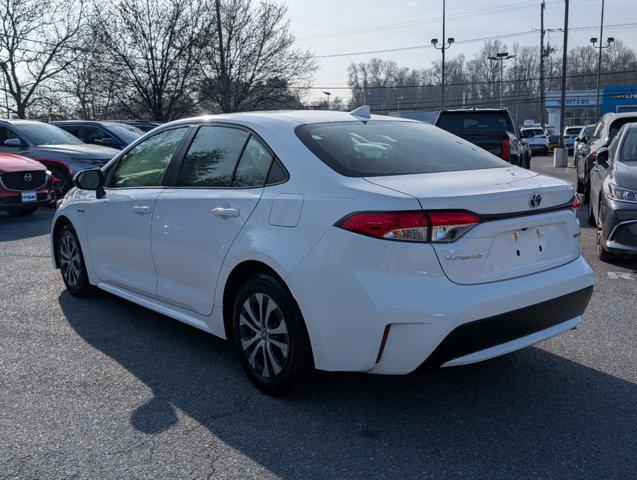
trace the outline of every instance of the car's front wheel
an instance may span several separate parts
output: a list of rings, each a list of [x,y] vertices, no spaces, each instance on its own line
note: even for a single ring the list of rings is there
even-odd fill
[[[239,354],[242,365],[249,378],[263,392],[273,395],[283,395],[301,386],[307,379],[310,373],[312,364],[310,343],[303,319],[294,300],[289,292],[277,278],[267,274],[258,274],[244,284],[235,299],[233,313],[233,342]]]
[[[95,289],[89,282],[85,263],[78,238],[73,228],[69,225],[65,225],[62,229],[59,236],[57,244],[57,252],[59,264],[63,280],[68,291],[72,295],[78,297],[84,297],[89,296],[94,293]]]

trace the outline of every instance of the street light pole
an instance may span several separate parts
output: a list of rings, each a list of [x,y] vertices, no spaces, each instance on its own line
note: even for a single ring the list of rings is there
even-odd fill
[[[541,18],[540,53],[540,125],[543,130],[545,126],[545,95],[544,72],[544,38],[545,34],[544,25],[544,21],[545,1],[543,0],[541,2]]]
[[[560,115],[560,126],[559,143],[558,147],[554,152],[554,167],[566,167],[568,164],[568,151],[564,145],[564,129],[565,119],[566,87],[567,63],[567,57],[568,47],[567,43],[568,37],[568,26],[569,0],[565,0],[565,5],[564,24],[562,69],[561,88]]]
[[[441,77],[441,110],[444,110],[445,106],[445,53],[448,48],[454,43],[454,37],[446,38],[446,0],[443,0],[443,8],[442,31],[442,41],[441,46],[438,46],[438,39],[436,38],[431,39],[431,43],[435,49],[440,49],[442,54]]]
[[[598,64],[597,73],[596,96],[596,116],[595,120],[599,119],[600,111],[599,99],[600,93],[600,82],[601,72],[602,50],[604,48],[602,45],[603,34],[604,12],[605,1],[602,0],[601,9],[600,30],[599,41]]]
[[[331,109],[330,108],[330,96],[333,94],[330,92],[326,91],[322,92],[327,96],[327,110]]]
[[[502,96],[503,74],[503,61],[506,60],[511,59],[516,57],[516,55],[509,55],[508,52],[499,52],[495,55],[497,56],[493,56],[487,57],[491,60],[496,60],[500,62],[500,68],[499,91],[499,108],[501,109],[503,108],[502,101]]]

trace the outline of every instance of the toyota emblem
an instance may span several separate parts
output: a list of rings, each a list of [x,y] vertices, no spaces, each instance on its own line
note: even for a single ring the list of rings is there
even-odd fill
[[[538,208],[540,205],[542,201],[542,195],[538,193],[536,193],[531,196],[529,200],[529,206],[533,209]]]
[[[26,173],[23,178],[25,182],[29,183],[30,182],[32,181],[32,177],[33,178],[31,173]]]

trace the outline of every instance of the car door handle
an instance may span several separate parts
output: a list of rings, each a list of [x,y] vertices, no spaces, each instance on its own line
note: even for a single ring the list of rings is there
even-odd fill
[[[230,218],[236,218],[240,216],[240,211],[238,208],[222,207],[217,207],[212,210],[212,213],[216,216]]]
[[[132,211],[139,214],[147,214],[151,213],[151,209],[150,206],[142,205],[136,205],[132,207]]]

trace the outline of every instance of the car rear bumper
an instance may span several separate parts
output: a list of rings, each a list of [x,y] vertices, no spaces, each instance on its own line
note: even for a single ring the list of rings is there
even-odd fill
[[[374,239],[332,229],[289,275],[286,281],[297,301],[305,320],[312,345],[315,363],[318,369],[333,371],[360,371],[382,374],[407,374],[422,365],[452,333],[461,326],[488,319],[491,325],[505,325],[504,331],[496,332],[492,338],[436,363],[450,366],[459,362],[468,363],[492,357],[542,340],[577,325],[589,298],[577,297],[581,305],[571,309],[560,309],[556,307],[578,296],[569,295],[591,288],[595,280],[592,269],[581,255],[574,260],[558,267],[521,277],[482,284],[462,285],[450,281],[443,273],[433,248],[426,244],[408,244]],[[518,328],[513,328],[507,318],[544,317],[546,308],[555,310],[548,323],[517,320]]]
[[[577,326],[590,300],[593,290],[591,286],[575,292],[520,309],[491,317],[463,324],[447,335],[425,362],[428,366],[453,366],[477,362],[519,349],[550,337]]]

